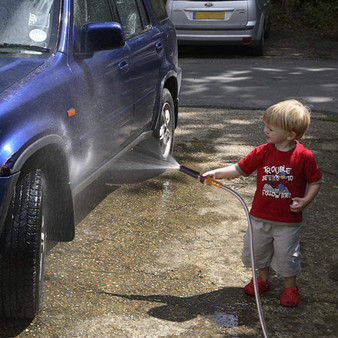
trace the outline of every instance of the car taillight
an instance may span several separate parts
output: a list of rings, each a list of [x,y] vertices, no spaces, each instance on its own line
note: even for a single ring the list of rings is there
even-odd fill
[[[252,41],[252,38],[243,38],[243,43],[248,43]]]

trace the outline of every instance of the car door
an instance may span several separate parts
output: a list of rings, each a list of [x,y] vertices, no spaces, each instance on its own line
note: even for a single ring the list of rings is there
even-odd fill
[[[132,132],[134,135],[138,134],[146,128],[150,127],[153,117],[156,94],[159,89],[160,80],[159,78],[160,68],[164,58],[164,46],[162,40],[160,31],[151,22],[145,6],[142,0],[116,0],[116,6],[130,51],[133,73],[134,112],[133,119]]]
[[[82,163],[82,168],[86,170],[87,174],[98,169],[116,153],[120,150],[130,137],[131,122],[133,111],[132,97],[133,95],[131,83],[133,74],[129,68],[130,58],[129,60],[130,50],[127,44],[117,49],[100,51],[95,53],[90,57],[78,57],[70,64],[75,80],[76,93],[77,97],[75,107],[77,107],[77,132],[81,141],[82,158],[76,161]],[[111,9],[109,0],[74,0],[74,34],[78,36],[78,41],[81,33],[81,28],[85,24],[93,22],[102,22],[117,21]]]

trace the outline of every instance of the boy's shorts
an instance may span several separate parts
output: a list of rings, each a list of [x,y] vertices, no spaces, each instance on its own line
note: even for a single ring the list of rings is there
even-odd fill
[[[263,221],[257,221],[251,217],[253,229],[253,238],[255,262],[255,267],[258,268],[272,267],[277,273],[284,277],[292,277],[297,275],[301,272],[300,261],[300,226],[292,226],[278,225]],[[249,230],[248,228],[244,238],[244,244],[242,256],[243,265],[251,268],[250,237]]]

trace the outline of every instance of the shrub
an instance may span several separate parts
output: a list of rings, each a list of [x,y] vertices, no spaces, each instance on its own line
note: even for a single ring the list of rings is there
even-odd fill
[[[272,14],[274,26],[278,29],[298,29],[302,26],[305,28],[320,30],[323,34],[336,35],[338,34],[338,0],[272,0]]]

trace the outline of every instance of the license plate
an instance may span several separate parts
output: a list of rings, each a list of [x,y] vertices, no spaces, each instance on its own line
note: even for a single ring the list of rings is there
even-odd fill
[[[196,19],[220,19],[224,20],[225,16],[225,12],[194,12],[193,18]]]

